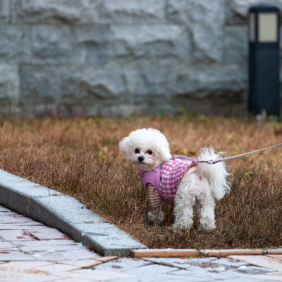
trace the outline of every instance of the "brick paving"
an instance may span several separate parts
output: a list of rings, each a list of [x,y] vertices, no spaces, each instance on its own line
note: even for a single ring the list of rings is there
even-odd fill
[[[54,228],[47,227],[40,223],[18,214],[0,206],[0,281],[18,282],[63,281],[67,282],[82,281],[125,281],[129,282],[172,281],[191,281],[195,282],[214,281],[282,281],[282,255],[236,255],[225,258],[193,258],[189,259],[173,258],[129,258],[103,257],[75,242]]]
[[[116,258],[117,257],[102,257],[96,253],[83,247],[81,243],[76,243],[67,236],[54,228],[50,228],[29,218],[20,215],[0,206],[0,281],[18,282],[27,281],[69,281],[105,281],[109,280],[134,277],[132,275],[103,271],[92,269],[95,266]]]

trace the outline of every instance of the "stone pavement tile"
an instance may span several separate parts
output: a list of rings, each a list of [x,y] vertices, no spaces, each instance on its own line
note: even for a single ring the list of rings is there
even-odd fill
[[[253,275],[259,275],[272,273],[277,271],[275,270],[269,269],[261,267],[259,267],[248,264],[247,266],[242,266],[235,270],[236,272],[244,274]]]
[[[4,271],[0,271],[0,281],[15,282],[46,282],[44,281],[48,282],[57,281],[58,279],[59,278],[55,276],[39,275],[24,273],[12,272]]]
[[[280,272],[276,273],[272,273],[272,274],[261,275],[251,276],[252,278],[259,279],[267,280],[276,281],[282,281],[282,273]]]
[[[17,250],[17,247],[9,242],[1,241],[0,242],[0,250]]]
[[[169,273],[180,269],[168,266],[156,264],[148,264],[142,266],[136,267],[132,269],[128,268],[125,273],[139,276],[151,276],[159,274]],[[95,267],[96,270],[100,270],[98,265],[97,267]],[[119,269],[115,269],[111,271],[116,271]]]
[[[242,277],[231,277],[227,279],[224,280],[224,282],[264,282],[260,279],[255,279],[254,277],[250,276],[246,276]],[[265,280],[263,281],[267,281],[269,280]]]
[[[31,256],[32,255],[25,254],[19,251],[13,251],[15,250],[10,251],[6,251],[0,251],[0,261],[16,261],[21,260],[30,261],[35,260],[37,259]]]
[[[32,245],[28,246],[19,247],[22,251],[26,253],[43,252],[71,252],[84,250],[75,244],[71,245],[49,245],[49,241],[38,241],[38,243],[44,243],[44,245],[42,244],[38,244],[35,246]]]
[[[28,229],[29,226],[44,226],[43,224],[36,222],[29,222],[27,223],[14,223],[8,224],[10,223],[5,223],[1,224],[0,222],[0,230],[11,230],[22,229],[20,230],[24,229]]]
[[[203,267],[202,268],[198,267],[194,267],[189,270],[177,270],[170,272],[158,274],[152,274],[148,276],[146,275],[141,275],[135,278],[123,279],[124,282],[151,282],[160,281],[165,282],[169,281],[170,282],[175,281],[180,282],[184,281],[199,282],[222,281],[237,281],[244,282],[248,281],[257,282],[253,279],[248,279],[249,276],[245,274],[233,272],[232,270],[228,271],[221,270],[217,269],[217,271],[213,271],[207,270]],[[113,281],[119,281],[118,279]],[[260,273],[265,273],[264,271]]]
[[[24,240],[35,240],[27,231],[23,230],[0,230],[0,237],[4,238],[7,241]]]
[[[67,259],[68,260],[72,260],[89,259],[98,259],[102,257],[98,254],[94,252],[87,249],[81,249],[77,251],[64,252],[65,256],[72,257]]]
[[[75,246],[77,245],[74,241],[69,239],[64,239],[66,240],[44,240],[40,241],[40,240],[29,241],[21,240],[22,241],[17,240],[13,241],[14,240],[9,240],[11,241],[9,242],[18,247],[24,247],[29,248],[32,250],[40,250],[44,251],[44,248],[48,242],[48,246],[54,247],[55,248],[57,246]]]
[[[96,281],[105,281],[110,280],[124,278],[122,279],[134,277],[131,275],[127,275],[119,273],[107,272],[99,272],[95,273],[95,270],[84,269],[86,270],[82,270],[67,272],[56,273],[52,275],[55,276],[62,278],[67,278],[67,281],[69,281],[68,278],[77,279],[77,281],[85,279],[87,280]]]
[[[3,264],[0,265],[0,270],[3,271],[22,272],[27,272],[35,268],[44,266],[54,264],[53,262],[33,261],[14,261],[12,262],[7,262]]]
[[[103,271],[88,269],[81,269],[83,270],[78,270],[72,271],[69,273],[74,273],[88,276],[89,277],[93,277],[94,279],[107,280],[119,279],[123,278],[123,279],[135,277],[135,275],[126,274],[122,273],[113,272]]]
[[[236,268],[231,267],[226,267],[225,265],[221,265],[219,264],[217,268],[211,267],[203,267],[205,266],[199,267],[195,266],[189,269],[185,270],[181,270],[174,272],[169,273],[172,274],[178,274],[189,272],[194,273],[201,275],[201,272],[203,275],[203,269],[205,273],[207,271],[206,275],[209,275],[209,273],[215,274],[219,277],[226,279],[227,279],[229,275],[234,276],[239,276],[247,274],[251,275],[255,275],[273,273],[274,270],[267,269],[250,265],[249,264],[240,266]],[[223,276],[227,275],[227,277]]]
[[[258,256],[253,256],[249,255],[243,256],[235,255],[237,256],[231,256],[227,257],[229,258],[241,261],[246,262],[250,264],[258,266],[281,271],[282,269],[282,261],[266,256],[262,256],[256,255]]]
[[[15,213],[10,211],[0,211],[0,215],[1,217],[4,216],[10,216],[15,215]]]
[[[182,276],[193,278],[198,281],[198,280],[205,279],[202,281],[211,281],[220,280],[224,281],[232,277],[233,278],[246,277],[246,274],[239,271],[236,271],[236,269],[228,268],[227,269],[225,265],[219,265],[215,268],[216,267],[207,267],[201,266],[203,267],[194,266],[186,270],[179,270],[171,272],[167,275]],[[263,274],[266,272],[262,270],[261,272],[255,272],[258,274]]]
[[[111,260],[113,260],[119,257],[115,256],[109,256],[107,257],[103,257],[95,258],[95,259],[103,262],[107,262]]]
[[[38,252],[30,253],[30,255],[38,260],[42,261],[50,261],[48,260],[55,261],[76,260],[83,259],[95,259],[97,256],[97,258],[101,257],[97,254],[93,252],[86,250],[81,249],[80,251],[60,252]]]
[[[174,258],[143,258],[143,260],[150,262],[152,262],[177,267],[183,269],[189,269],[194,267],[195,266],[207,268],[213,270],[211,269],[223,268],[223,266],[225,270],[232,269],[230,270],[236,269],[239,267],[248,264],[242,262],[230,259],[222,258],[218,259],[218,258],[213,257],[211,258],[196,258],[192,259]]]
[[[210,278],[203,276],[199,276],[197,277],[189,275],[187,276],[183,275],[175,276],[177,275],[163,274],[157,274],[159,275],[148,276],[144,276],[126,279],[118,280],[113,280],[110,282],[121,282],[119,281],[126,282],[175,282],[209,282],[213,281],[228,282],[261,282],[261,280],[252,278],[251,277],[246,275],[237,277],[238,276],[235,276],[229,275],[229,278],[223,278],[223,279],[218,275],[219,276],[214,276],[214,278]]]
[[[0,265],[0,275],[3,271],[8,272],[12,272],[16,278],[20,282],[24,279],[24,281],[41,281],[37,277],[38,276],[42,277],[42,275],[49,275],[47,280],[45,277],[42,281],[61,281],[69,282],[72,281],[78,281],[77,278],[71,279],[73,278],[64,278],[60,279],[60,278],[53,275],[55,273],[63,272],[80,269],[80,266],[74,266],[62,264],[57,264],[53,262],[49,262],[47,261],[43,262],[39,261],[20,262],[8,262]],[[32,274],[32,276],[17,276],[16,273]],[[93,281],[93,279],[87,280],[81,280],[84,281]],[[2,281],[1,278],[4,275],[0,276],[0,281]],[[71,276],[71,272],[70,274],[69,276]],[[100,262],[95,261],[98,263]],[[32,279],[34,280],[27,280]]]
[[[52,280],[52,282],[102,282],[102,280],[95,280],[91,278],[89,279],[82,279],[67,277],[62,278],[56,277],[56,280]],[[18,281],[16,282],[20,282],[22,281]],[[30,282],[32,281],[27,281]],[[121,282],[120,280],[119,282]],[[252,282],[254,282],[253,280]]]
[[[151,265],[153,263],[145,261],[141,259],[133,258],[120,258],[104,263],[95,267],[95,270],[108,271],[112,271],[122,273],[124,273],[130,270],[147,265]]]
[[[218,280],[225,281],[231,278],[233,279],[237,279],[241,278],[241,281],[245,281],[245,278],[249,276],[245,273],[241,273],[237,271],[229,270],[225,271],[223,266],[222,268],[218,267],[217,269],[213,269],[213,270],[200,267],[194,267],[193,269],[187,270],[181,270],[168,273],[167,276],[172,276],[177,277],[177,282],[179,276],[189,277],[191,279],[193,278],[194,280],[199,281],[216,281]],[[258,274],[262,273],[262,274],[266,273],[262,270],[261,272],[257,272]]]
[[[282,260],[282,255],[266,255],[269,257],[276,258],[274,259]]]
[[[220,276],[220,279],[222,275],[219,275],[222,273],[216,272],[211,272],[203,268],[196,267],[192,270],[178,270],[168,273],[167,274],[168,279],[170,277],[176,279],[174,280],[178,280],[179,277],[188,277],[197,281],[212,281],[217,280]],[[224,278],[226,278],[227,275],[226,274]],[[224,272],[224,270],[221,271]]]
[[[54,253],[48,252],[37,252],[33,253],[30,253],[30,256],[37,260],[42,261],[63,261],[67,260],[76,259],[72,257],[71,258],[69,254],[65,255],[67,253],[59,252],[52,252]]]
[[[35,227],[30,227],[27,229],[26,230],[31,234],[40,240],[57,240],[64,239],[68,239],[70,238],[66,235],[57,230],[58,229],[48,227],[46,226],[33,226]]]
[[[272,270],[265,269],[257,267],[239,261],[223,258],[199,258],[195,259],[171,258],[155,258],[137,259],[121,258],[101,265],[95,266],[96,270],[114,271],[129,274],[134,274],[138,275],[138,278],[132,278],[123,280],[127,282],[170,281],[206,281],[204,282],[221,280],[224,281],[229,278],[236,279],[243,281],[248,275],[257,275],[272,272]],[[149,270],[151,269],[149,268],[156,269],[156,271]]]
[[[96,259],[90,259],[88,260],[76,260],[70,261],[72,260],[66,261],[60,261],[57,263],[63,264],[75,266],[88,268],[89,267],[97,265],[104,263],[103,262]]]
[[[121,282],[119,281],[126,282],[205,282],[216,281],[214,280],[210,280],[207,278],[203,277],[197,278],[198,277],[184,276],[179,276],[164,274],[155,274],[157,275],[145,276],[138,276],[133,278],[129,278],[120,280],[113,280],[110,282]],[[242,281],[240,282],[244,282],[246,281]],[[251,282],[255,282],[257,281],[253,281]]]
[[[53,275],[56,273],[73,271],[74,270],[78,270],[81,268],[78,266],[68,265],[64,264],[57,263],[53,264],[50,264],[42,266],[36,267],[30,270],[30,273],[35,273],[39,271],[40,272],[44,273],[48,275]]]
[[[21,215],[14,214],[12,215],[1,215],[0,220],[0,224],[6,223],[7,224],[18,224],[29,223],[33,222],[33,220],[28,218]]]

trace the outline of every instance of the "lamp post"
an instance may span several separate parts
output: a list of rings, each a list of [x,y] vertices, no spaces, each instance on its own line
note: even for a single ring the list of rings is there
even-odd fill
[[[257,115],[266,112],[266,114],[278,117],[280,116],[280,84],[279,79],[280,59],[279,55],[280,27],[280,12],[278,8],[268,5],[260,5],[249,8],[249,100],[248,102],[249,111]]]

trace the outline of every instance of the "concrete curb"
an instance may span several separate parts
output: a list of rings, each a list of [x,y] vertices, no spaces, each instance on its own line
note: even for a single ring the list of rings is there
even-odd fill
[[[82,242],[86,246],[93,249],[98,253],[104,256],[129,256],[131,249],[142,249],[147,248],[114,225],[108,222],[98,214],[88,209],[82,203],[70,196],[66,196],[61,193],[14,175],[3,170],[0,170],[0,204],[8,208],[42,223],[46,225],[57,229],[66,234],[78,242]]]

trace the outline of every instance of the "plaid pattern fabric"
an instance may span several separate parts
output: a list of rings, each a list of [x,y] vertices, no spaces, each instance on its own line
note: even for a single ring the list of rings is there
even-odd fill
[[[177,186],[180,181],[189,168],[190,168],[196,165],[192,162],[198,160],[186,157],[178,156],[174,156],[174,159],[166,162],[161,165],[160,178],[160,187],[155,187],[160,196],[164,202],[169,203],[173,203],[177,189]],[[150,172],[143,171],[141,170],[139,174],[142,179],[145,175],[145,174]]]

